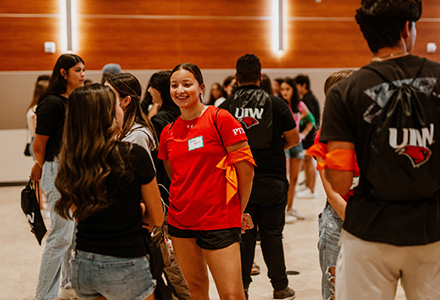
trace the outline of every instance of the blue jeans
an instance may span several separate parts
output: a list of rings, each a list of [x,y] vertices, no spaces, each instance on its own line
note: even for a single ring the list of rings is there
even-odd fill
[[[329,203],[328,202],[320,215],[318,219],[319,231],[319,239],[318,244],[319,254],[319,258],[322,274],[322,281],[321,285],[322,293],[323,300],[334,299],[335,295],[335,289],[334,276],[330,272],[330,268],[335,268],[337,259],[339,252],[339,240],[343,222]]]
[[[135,258],[123,258],[98,254],[77,250],[76,254],[72,261],[72,286],[78,298],[86,300],[93,299],[104,296],[107,300],[143,300],[154,293],[156,282],[152,277],[150,270],[149,263],[146,256]]]
[[[36,298],[44,300],[51,300],[57,298],[60,285],[60,274],[62,279],[61,286],[68,289],[71,285],[70,280],[70,264],[69,262],[73,245],[74,232],[75,224],[73,220],[68,220],[64,219],[54,211],[55,203],[60,199],[60,195],[54,184],[57,173],[58,166],[57,162],[50,162],[46,161],[43,166],[41,183],[41,187],[48,201],[50,210],[51,224],[51,229],[46,241],[46,245],[42,255],[37,287],[36,292]]]

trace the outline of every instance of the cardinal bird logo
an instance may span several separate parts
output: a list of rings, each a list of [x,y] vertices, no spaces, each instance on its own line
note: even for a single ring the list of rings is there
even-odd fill
[[[246,129],[252,128],[251,127],[259,124],[259,121],[256,119],[252,117],[242,117],[244,118],[240,118],[239,121],[241,123],[245,125]]]
[[[412,146],[408,145],[404,147],[396,150],[396,151],[399,155],[403,155],[407,156],[410,160],[414,168],[419,167],[428,161],[431,155],[431,151],[429,148],[418,146]]]

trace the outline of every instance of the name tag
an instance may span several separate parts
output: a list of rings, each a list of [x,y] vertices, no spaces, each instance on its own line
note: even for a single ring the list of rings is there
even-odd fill
[[[203,141],[203,137],[201,136],[188,140],[188,150],[191,151],[200,148],[204,147]]]

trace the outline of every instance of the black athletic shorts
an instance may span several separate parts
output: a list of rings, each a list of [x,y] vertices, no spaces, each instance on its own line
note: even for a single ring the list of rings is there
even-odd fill
[[[225,248],[236,242],[240,242],[241,238],[241,228],[231,228],[215,230],[184,230],[180,229],[168,224],[168,232],[170,236],[181,238],[196,238],[196,244],[201,248],[207,250],[216,250]]]

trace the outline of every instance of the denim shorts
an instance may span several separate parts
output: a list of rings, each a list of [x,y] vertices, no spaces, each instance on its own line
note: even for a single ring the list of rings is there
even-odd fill
[[[98,254],[77,250],[71,262],[72,266],[72,286],[78,298],[86,300],[98,298],[103,296],[109,300],[143,300],[148,297],[154,292],[156,283],[151,274],[149,263],[146,256],[135,258],[123,258]]]
[[[201,248],[207,250],[216,250],[225,248],[234,243],[241,241],[241,228],[231,228],[216,230],[184,230],[180,229],[168,224],[168,232],[170,236],[181,238],[196,238],[196,244]]]
[[[287,158],[295,158],[299,159],[304,160],[304,149],[301,141],[298,145],[291,148],[285,150],[285,154]]]

